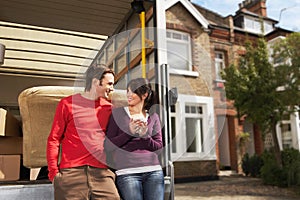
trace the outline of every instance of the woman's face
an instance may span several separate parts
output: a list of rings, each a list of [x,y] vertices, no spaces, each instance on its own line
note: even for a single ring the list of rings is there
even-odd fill
[[[129,87],[127,90],[127,96],[128,104],[129,106],[133,106],[143,102],[143,98],[142,100],[136,93],[132,92],[132,91]]]

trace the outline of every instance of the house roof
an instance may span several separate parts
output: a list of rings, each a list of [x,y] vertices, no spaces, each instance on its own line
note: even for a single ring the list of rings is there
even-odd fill
[[[195,7],[189,0],[170,0],[166,2],[166,6],[165,8],[166,10],[174,5],[178,3],[181,3],[190,13],[205,29],[208,29],[209,23],[206,19]]]
[[[202,16],[205,16],[205,18],[209,24],[209,26],[223,28],[227,29],[230,28],[228,18],[231,17],[234,19],[241,16],[250,16],[259,18],[260,16],[259,15],[244,9],[240,9],[236,11],[235,15],[229,15],[225,17],[215,12],[201,6],[194,3],[193,2],[193,6],[200,12]],[[292,31],[278,27],[275,26],[274,28],[271,32],[266,35],[267,38],[271,37],[275,37],[275,35],[285,35],[292,32]],[[272,23],[277,25],[278,21],[268,17],[263,17],[263,19],[272,22]],[[246,31],[243,29],[238,27],[234,27],[235,31],[251,33]]]
[[[242,15],[253,16],[251,17],[261,18],[261,17],[265,20],[271,21],[275,24],[279,22],[278,21],[268,17],[263,17],[257,14],[244,9],[239,10],[237,11],[235,16],[234,17],[234,18],[238,17]]]
[[[219,14],[215,12],[201,6],[196,4],[193,4],[194,7],[202,14],[209,23],[210,25],[221,26],[229,28],[229,24],[227,18],[222,16]]]

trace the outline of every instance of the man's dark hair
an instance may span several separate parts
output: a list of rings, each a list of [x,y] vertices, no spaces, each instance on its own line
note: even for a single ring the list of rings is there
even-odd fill
[[[115,75],[112,69],[106,67],[105,65],[101,64],[102,65],[92,66],[91,66],[86,70],[85,75],[85,91],[90,91],[92,84],[92,80],[95,78],[99,80],[100,80],[100,85],[102,85],[102,79],[104,78],[105,74],[111,73],[111,74]]]

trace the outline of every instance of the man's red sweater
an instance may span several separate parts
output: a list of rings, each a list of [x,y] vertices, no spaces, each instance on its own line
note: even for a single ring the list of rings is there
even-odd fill
[[[47,145],[47,158],[49,174],[48,176],[51,182],[60,169],[87,165],[100,168],[107,168],[106,164],[106,157],[103,146],[108,121],[111,114],[112,104],[104,98],[100,98],[100,100],[90,100],[83,97],[79,94],[75,94],[64,98],[60,101],[57,107],[51,131],[48,138]]]

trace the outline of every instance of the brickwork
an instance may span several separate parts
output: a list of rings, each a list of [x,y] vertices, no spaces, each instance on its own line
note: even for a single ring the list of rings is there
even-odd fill
[[[183,161],[175,162],[174,165],[174,170],[175,178],[185,178],[198,177],[213,176],[217,176],[216,163],[216,161],[214,160],[208,160],[204,161],[202,160],[200,161]]]
[[[170,75],[170,87],[177,87],[179,95],[180,94],[202,96],[212,96],[212,65],[210,49],[210,44],[208,32],[205,32],[201,26],[187,10],[180,4],[176,4],[176,5],[169,9],[166,13],[167,28],[175,30],[189,33],[191,38],[192,44],[192,61],[193,71],[198,72],[199,76]],[[175,179],[184,178],[196,177],[217,176],[217,167],[216,160],[210,161],[202,161],[198,161],[174,162]]]
[[[205,32],[201,26],[187,10],[182,6],[182,5],[178,4],[167,10],[166,14],[167,28],[186,32],[190,34],[192,42],[192,63],[193,69],[199,73],[199,77],[194,77],[173,75],[170,79],[170,83],[173,87],[177,86],[179,94],[185,94],[201,96],[211,96],[212,80],[212,65],[210,51],[210,47],[209,36],[207,32]]]
[[[261,155],[263,153],[264,149],[264,144],[262,138],[261,132],[260,132],[258,127],[256,126],[258,125],[254,125],[254,138],[255,152],[259,155]]]
[[[224,53],[225,57],[225,66],[233,65],[238,65],[239,60],[241,56],[245,55],[245,41],[250,41],[255,43],[257,39],[257,35],[245,34],[245,32],[239,31],[234,31],[232,20],[228,16],[228,25],[227,23],[220,27],[213,29],[210,35],[211,49],[211,55],[214,61],[215,51],[220,51]],[[233,106],[233,102],[227,101],[225,92],[224,88],[221,83],[215,80],[213,90],[214,88],[213,97],[214,95],[215,117],[216,118],[219,116],[226,116],[228,120],[229,151],[230,161],[230,165],[231,169],[237,172],[241,172],[239,165],[241,157],[239,155],[239,151],[237,137],[239,133],[243,130],[243,125],[239,126],[238,121],[236,117],[237,113]],[[254,132],[256,137],[255,138],[255,147],[255,152],[258,153],[260,152],[262,147],[261,140],[258,136],[260,132]],[[218,20],[216,23],[220,24],[222,20]],[[215,77],[214,67],[213,69],[213,77]],[[221,154],[217,154],[218,158]],[[218,126],[217,122],[215,126]]]
[[[244,0],[243,2],[239,4],[240,9],[247,9],[249,11],[264,17],[267,17],[266,0]]]
[[[177,87],[180,94],[194,95],[199,96],[209,96],[214,98],[214,102],[215,120],[219,117],[226,117],[228,122],[229,152],[231,169],[239,172],[239,162],[240,158],[238,155],[239,152],[237,138],[238,134],[243,130],[243,126],[238,123],[239,120],[236,117],[237,113],[233,105],[233,101],[227,101],[224,89],[224,84],[221,80],[216,80],[215,59],[215,51],[220,51],[224,53],[225,67],[233,64],[237,66],[240,58],[245,54],[245,42],[250,41],[255,44],[259,36],[255,34],[248,33],[240,29],[234,27],[234,16],[223,17],[218,14],[208,10],[200,6],[194,5],[195,7],[211,25],[208,31],[203,29],[200,23],[179,3],[169,9],[166,13],[167,28],[185,32],[190,34],[192,41],[192,62],[193,70],[198,72],[200,76],[189,76],[171,75],[170,80],[171,87]],[[220,160],[219,157],[218,140],[216,147],[217,158],[213,163],[205,161],[175,162],[175,177],[204,176],[213,172],[209,170],[216,170],[216,166]],[[266,12],[265,0],[249,0],[241,2],[240,11],[248,10],[267,17]],[[264,148],[259,130],[254,126],[254,137],[255,153],[261,153]],[[278,29],[265,37],[271,39],[279,35],[283,35],[285,32]],[[218,127],[218,123],[215,121],[215,126],[216,138],[218,138],[218,132],[223,127]],[[203,175],[201,171],[205,171]]]
[[[188,95],[205,96],[211,96],[209,89],[209,86],[205,81],[201,75],[199,77],[193,78],[183,76],[171,75],[170,80],[170,84],[171,88],[173,87],[177,87],[179,93],[182,94]]]

